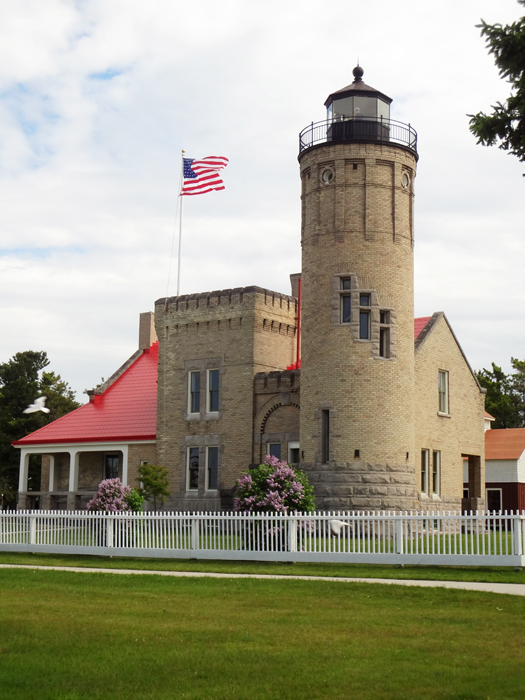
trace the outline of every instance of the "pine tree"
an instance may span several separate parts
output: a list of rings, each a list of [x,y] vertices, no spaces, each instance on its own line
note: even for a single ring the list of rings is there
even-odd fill
[[[525,162],[525,16],[511,24],[503,26],[499,24],[490,25],[481,19],[481,36],[485,37],[489,53],[493,55],[501,77],[507,79],[511,86],[511,95],[504,103],[498,102],[492,106],[492,113],[487,115],[483,111],[470,116],[469,129],[477,138],[479,143],[485,146],[490,146],[498,144],[500,148],[518,157],[521,162]],[[518,0],[519,4],[525,5],[525,0]]]

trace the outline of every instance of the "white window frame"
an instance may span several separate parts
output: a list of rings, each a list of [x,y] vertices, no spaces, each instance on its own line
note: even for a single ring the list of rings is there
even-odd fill
[[[205,491],[218,491],[218,483],[219,461],[219,450],[218,446],[214,445],[207,445],[206,448],[206,462],[205,485]],[[210,449],[217,449],[217,484],[215,488],[211,488],[209,484],[209,453]]]
[[[219,396],[219,403],[220,401],[220,373],[218,368],[212,368],[207,370],[206,379],[206,413],[211,414],[219,414],[219,409],[211,411],[211,393],[210,372],[216,372],[219,380],[219,390],[218,388]]]
[[[440,369],[438,371],[438,413],[442,415],[450,415],[449,394],[449,371]],[[442,392],[442,379],[443,378],[444,389]],[[442,410],[443,407],[446,410]]]
[[[429,476],[432,483],[432,495],[439,497],[441,493],[441,451],[437,450],[432,450],[432,472]]]
[[[199,379],[200,381],[200,370],[189,370],[188,375],[188,403],[187,410],[188,414],[192,416],[196,416],[200,415],[200,403],[201,385],[199,381],[199,411],[192,411],[192,394],[193,396],[192,387],[192,375],[195,374],[199,375]]]
[[[198,492],[198,485],[200,469],[200,449],[198,445],[191,445],[187,447],[186,460],[186,492]],[[191,480],[190,479],[190,457],[192,449],[197,449],[199,456],[199,461],[197,481],[197,487],[190,487]]]
[[[421,495],[428,497],[429,491],[429,462],[430,450],[425,448],[421,449],[421,464],[420,477]],[[425,470],[423,470],[423,466],[425,466]]]

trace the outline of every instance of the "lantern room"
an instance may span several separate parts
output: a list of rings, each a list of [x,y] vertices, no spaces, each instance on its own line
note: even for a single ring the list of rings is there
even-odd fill
[[[364,71],[362,67],[358,66],[353,69],[354,83],[330,95],[325,102],[327,109],[327,119],[331,121],[345,121],[355,119],[377,121],[375,122],[390,121],[390,106],[392,99],[375,89],[367,85],[362,78]]]

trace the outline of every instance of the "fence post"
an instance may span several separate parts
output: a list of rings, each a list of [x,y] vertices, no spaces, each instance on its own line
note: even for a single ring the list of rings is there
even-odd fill
[[[293,519],[288,519],[288,552],[297,552],[297,526],[298,522],[297,519],[291,518]]]
[[[106,522],[106,547],[114,547],[114,520],[107,517]]]
[[[31,515],[29,516],[30,520],[30,537],[29,539],[31,545],[36,544],[36,517],[35,515]]]
[[[398,515],[396,521],[396,554],[404,554],[403,539],[403,522],[400,515]]]
[[[512,519],[513,527],[514,532],[513,533],[514,546],[513,547],[513,554],[520,556],[523,554],[522,545],[522,537],[521,516],[517,515]]]
[[[191,523],[191,549],[193,550],[198,549],[199,542],[198,521],[196,518],[192,518]]]

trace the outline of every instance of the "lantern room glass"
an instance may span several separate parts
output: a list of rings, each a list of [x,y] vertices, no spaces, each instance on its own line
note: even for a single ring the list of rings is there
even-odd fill
[[[354,95],[333,100],[327,108],[327,119],[335,121],[345,121],[351,119],[369,119],[388,120],[390,117],[390,105],[379,97],[370,97],[358,95]]]

